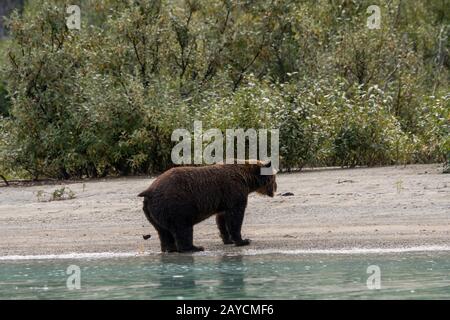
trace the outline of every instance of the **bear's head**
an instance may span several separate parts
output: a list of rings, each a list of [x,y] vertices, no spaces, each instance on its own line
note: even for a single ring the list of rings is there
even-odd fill
[[[269,168],[271,167],[271,162],[265,163],[259,162],[258,164],[259,170],[257,170],[258,178],[259,182],[259,186],[256,192],[260,194],[265,195],[272,197],[274,197],[275,193],[277,190],[276,176],[275,172],[271,175],[265,175],[261,174],[261,169],[262,167]]]

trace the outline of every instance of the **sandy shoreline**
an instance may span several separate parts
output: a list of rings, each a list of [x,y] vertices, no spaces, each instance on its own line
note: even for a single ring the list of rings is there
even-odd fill
[[[437,165],[415,165],[404,167],[391,167],[351,169],[313,170],[297,173],[278,175],[278,193],[291,192],[295,195],[288,197],[277,196],[273,198],[251,195],[243,228],[243,235],[252,239],[252,245],[242,248],[222,245],[213,218],[195,226],[195,243],[204,246],[208,251],[239,252],[243,250],[264,250],[268,249],[287,250],[318,250],[352,248],[387,248],[437,246],[450,246],[450,175],[441,174],[443,166]],[[142,211],[142,199],[135,196],[150,184],[151,179],[139,178],[121,178],[102,181],[95,181],[66,184],[75,194],[75,199],[45,202],[38,194],[49,194],[64,185],[44,185],[25,187],[0,187],[0,256],[15,255],[39,255],[96,252],[159,252],[159,243],[156,232],[146,220]],[[142,234],[152,233],[153,239],[143,241]]]

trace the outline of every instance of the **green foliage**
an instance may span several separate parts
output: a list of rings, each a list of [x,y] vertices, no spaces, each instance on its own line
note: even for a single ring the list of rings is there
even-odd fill
[[[448,0],[437,2],[379,1],[382,13],[381,29],[370,30],[366,27],[367,9],[372,1],[261,1],[256,2],[219,0],[137,1],[81,0],[82,30],[68,30],[65,24],[65,7],[71,1],[47,0],[28,4],[22,15],[15,13],[7,20],[11,35],[0,75],[0,173],[10,176],[51,177],[62,178],[136,174],[161,171],[171,166],[170,153],[174,144],[169,138],[176,127],[192,130],[193,120],[203,120],[203,128],[280,128],[281,166],[288,170],[309,165],[334,165],[347,166],[444,161],[450,151],[449,132],[449,31]]]
[[[4,68],[6,64],[7,58],[7,48],[9,44],[9,41],[0,39],[0,116],[8,116],[11,106],[11,102],[8,96],[8,92],[6,86],[6,77],[4,77]]]
[[[5,87],[5,84],[2,80],[2,82],[0,82],[0,116],[7,116],[9,115],[10,105],[10,101],[8,97],[7,91]]]
[[[409,162],[408,153],[408,137],[401,129],[399,121],[389,112],[392,99],[376,86],[373,86],[366,91],[354,86],[351,99],[346,98],[343,94],[342,103],[334,107],[334,112],[336,116],[332,117],[334,125],[332,132],[336,133],[333,138],[332,143],[332,157],[335,163],[340,165],[353,167],[359,165],[392,164],[398,162]],[[405,158],[401,159],[400,154]],[[341,116],[343,113],[345,117]]]
[[[300,169],[307,164],[311,165],[320,164],[320,157],[319,152],[322,148],[327,135],[326,124],[323,110],[316,99],[319,96],[305,88],[299,88],[295,85],[287,85],[282,88],[284,93],[283,97],[285,102],[283,105],[278,104],[274,115],[277,121],[277,125],[280,129],[280,142],[281,140],[280,152],[282,167],[288,170],[295,168]]]
[[[67,187],[62,187],[57,189],[50,193],[48,193],[42,190],[37,191],[36,196],[38,201],[41,202],[61,201],[75,199],[76,195],[74,191]]]

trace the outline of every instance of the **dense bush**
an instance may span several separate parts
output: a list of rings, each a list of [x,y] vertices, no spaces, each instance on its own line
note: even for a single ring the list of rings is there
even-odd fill
[[[70,1],[47,0],[29,3],[22,14],[14,13],[7,22],[11,37],[0,78],[0,172],[19,176],[68,178],[157,172],[170,167],[171,133],[176,128],[192,129],[194,120],[203,120],[203,128],[280,128],[281,166],[286,169],[325,165],[349,166],[444,161],[450,149],[449,134],[450,105],[449,78],[449,1],[415,3],[396,0],[380,3],[382,14],[381,29],[370,30],[366,26],[367,8],[373,1],[277,1],[138,1],[86,0],[81,2],[82,30],[68,30],[65,24],[65,7]]]

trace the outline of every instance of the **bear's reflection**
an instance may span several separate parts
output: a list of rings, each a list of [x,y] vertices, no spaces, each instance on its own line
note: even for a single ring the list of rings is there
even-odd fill
[[[197,298],[201,299],[245,297],[245,276],[246,270],[243,260],[243,256],[230,256],[210,257],[198,256],[187,254],[160,254],[160,265],[158,269],[159,286],[158,291],[158,298],[169,298],[173,299],[180,298],[188,299]]]
[[[243,255],[237,255],[235,256],[221,256],[218,266],[219,273],[221,284],[217,288],[218,293],[221,297],[228,298],[234,298],[238,297],[241,298],[245,297],[245,282],[246,268],[243,259]]]
[[[166,294],[171,297],[191,295],[196,288],[194,273],[194,258],[192,255],[174,254],[160,254],[160,264],[159,273],[160,289]]]

